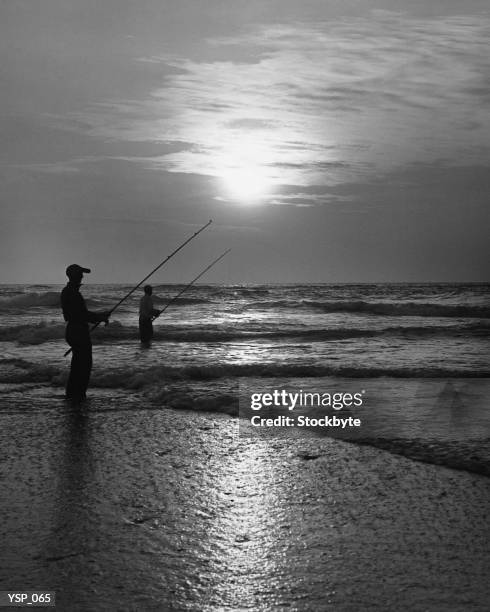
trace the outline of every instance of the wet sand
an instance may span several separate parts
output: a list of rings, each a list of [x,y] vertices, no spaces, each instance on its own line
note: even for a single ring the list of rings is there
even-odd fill
[[[315,611],[404,610],[487,611],[490,594],[487,577],[490,565],[488,516],[490,480],[482,475],[421,463],[372,447],[331,439],[250,441],[238,438],[236,419],[226,415],[157,408],[123,394],[100,392],[88,403],[85,415],[70,409],[63,401],[37,398],[34,406],[26,393],[8,407],[2,406],[1,453],[2,501],[0,589],[48,589],[57,591],[57,610],[296,610]]]

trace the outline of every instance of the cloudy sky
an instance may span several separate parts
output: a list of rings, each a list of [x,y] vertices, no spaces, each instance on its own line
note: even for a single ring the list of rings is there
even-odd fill
[[[488,281],[488,238],[490,179],[490,11],[487,0],[71,0],[0,0],[0,134],[1,214],[0,223],[0,282],[64,282],[64,268],[73,261],[93,268],[93,282],[136,282],[211,217],[215,223],[155,277],[154,282],[187,282],[224,249],[233,247],[227,259],[206,278],[211,282]]]

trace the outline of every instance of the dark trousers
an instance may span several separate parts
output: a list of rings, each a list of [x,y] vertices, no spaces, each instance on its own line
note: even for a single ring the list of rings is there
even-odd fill
[[[147,318],[139,317],[139,329],[140,339],[142,343],[146,343],[150,342],[153,336],[153,328],[151,319]]]
[[[66,339],[72,350],[71,368],[66,387],[66,393],[67,397],[75,399],[84,399],[89,382],[92,366],[92,345],[88,328],[73,327],[68,324],[66,334]]]

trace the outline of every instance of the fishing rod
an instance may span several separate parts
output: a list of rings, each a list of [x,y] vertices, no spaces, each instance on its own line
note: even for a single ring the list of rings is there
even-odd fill
[[[178,247],[169,255],[157,266],[134,287],[122,298],[118,301],[116,305],[109,311],[108,317],[128,298],[149,278],[167,262],[172,257],[192,240],[212,223],[212,220],[209,220],[208,222]],[[99,326],[100,322],[96,322],[91,328],[90,331],[95,330]],[[65,357],[72,352],[72,348],[69,348],[64,354]]]
[[[155,315],[152,320],[154,320],[159,316],[175,301],[188,289],[200,278],[211,268],[221,260],[226,255],[232,250],[228,249],[217,258],[210,264],[197,276],[188,284],[173,298],[169,302],[165,307],[158,312],[158,315]]]

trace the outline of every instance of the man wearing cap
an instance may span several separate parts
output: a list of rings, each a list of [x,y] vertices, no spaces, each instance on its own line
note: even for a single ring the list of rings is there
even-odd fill
[[[89,323],[108,322],[110,312],[97,313],[88,311],[83,297],[80,292],[80,288],[84,273],[90,273],[90,269],[82,267],[77,264],[67,266],[66,273],[69,280],[61,293],[61,305],[64,318],[67,323],[65,337],[72,350],[71,368],[66,387],[66,399],[77,401],[84,401],[90,377],[92,365],[92,346],[89,329]]]

